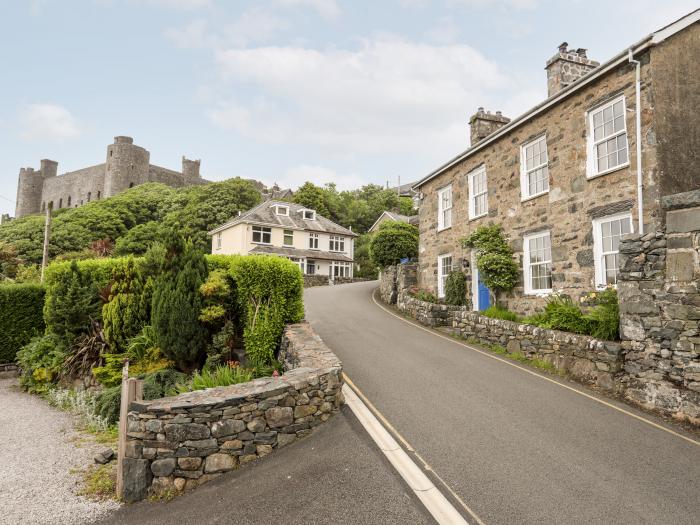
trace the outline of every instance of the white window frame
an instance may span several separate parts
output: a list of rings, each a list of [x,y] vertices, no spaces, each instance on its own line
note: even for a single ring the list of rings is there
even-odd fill
[[[294,231],[292,230],[284,229],[283,232],[283,246],[289,247],[293,247],[294,243]],[[287,237],[291,237],[291,242],[287,244]]]
[[[331,261],[330,268],[329,272],[332,279],[334,279],[337,277],[352,277],[352,264],[349,262],[335,261]]]
[[[630,222],[630,233],[634,233],[634,224],[631,211],[627,211],[607,216],[598,218],[592,220],[594,247],[594,263],[595,285],[597,289],[604,289],[609,286],[606,282],[605,269],[603,265],[603,257],[606,255],[619,254],[619,250],[606,252],[603,251],[602,232],[602,224],[611,221],[627,218]],[[616,287],[616,283],[612,286]]]
[[[289,208],[288,206],[280,205],[276,205],[276,213],[277,215],[288,216],[289,214]]]
[[[488,179],[485,166],[483,165],[467,174],[468,179],[469,201],[468,207],[469,217],[470,221],[487,215],[489,207],[488,204]],[[480,176],[484,175],[484,191],[477,194],[474,193],[474,180],[476,176]],[[485,210],[479,214],[476,213],[476,198],[481,196],[485,194]]]
[[[319,248],[319,235],[316,233],[309,233],[309,249],[316,250],[320,249]]]
[[[446,280],[450,273],[454,267],[453,265],[452,254],[445,254],[437,256],[438,271],[437,292],[438,298],[445,298],[445,288]],[[450,271],[443,275],[443,261],[448,258],[450,259]]]
[[[220,232],[216,234],[216,249],[219,250],[221,249],[222,241],[222,235]]]
[[[302,210],[302,215],[305,221],[306,220],[315,220],[316,218],[316,212],[313,210]]]
[[[251,239],[254,244],[258,244],[271,245],[272,231],[271,227],[256,226],[252,226],[252,235]],[[255,241],[255,236],[256,232],[260,234],[260,241]],[[264,239],[267,234],[270,240],[265,243]]]
[[[453,206],[452,195],[452,185],[450,184],[442,188],[437,191],[438,205],[438,232],[452,227],[452,211]]]
[[[612,100],[589,110],[586,115],[587,121],[587,178],[593,178],[607,174],[629,166],[630,162],[629,139],[627,132],[626,121],[626,102],[624,94]],[[600,171],[598,169],[598,157],[596,151],[596,146],[610,139],[619,137],[624,133],[627,153],[627,161],[610,168]],[[608,108],[613,106],[621,100],[622,106],[623,126],[622,130],[615,132],[614,129],[612,134],[601,138],[597,141],[594,138],[594,116]]]
[[[521,201],[525,201],[549,193],[549,185],[548,154],[546,133],[539,136],[521,145],[520,152],[520,169],[521,191]],[[527,167],[526,149],[533,146],[540,141],[544,146],[544,151],[546,159],[545,162],[534,166],[528,170]],[[546,187],[543,191],[531,194],[529,192],[530,185],[529,182],[529,175],[534,172],[541,169],[546,169]]]
[[[524,289],[526,295],[546,295],[552,293],[552,288],[540,289],[532,289],[532,272],[530,260],[530,250],[529,241],[541,237],[548,237],[550,241],[550,257],[548,261],[547,260],[535,264],[544,264],[549,263],[550,267],[550,278],[551,280],[552,269],[551,246],[551,238],[550,231],[546,230],[523,236],[523,267]]]
[[[345,252],[345,237],[331,235],[329,242],[329,251],[336,252]]]

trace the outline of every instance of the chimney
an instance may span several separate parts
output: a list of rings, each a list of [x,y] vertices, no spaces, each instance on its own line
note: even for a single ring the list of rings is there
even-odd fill
[[[510,118],[504,117],[499,110],[494,114],[484,111],[484,107],[479,107],[477,113],[472,116],[469,120],[470,128],[470,140],[471,146],[475,146],[479,142],[505,125],[510,122]]]
[[[559,92],[587,74],[600,65],[599,62],[591,60],[586,56],[586,49],[582,48],[575,49],[567,49],[569,43],[563,42],[559,47],[557,53],[547,61],[545,68],[547,72],[547,76],[548,98]]]

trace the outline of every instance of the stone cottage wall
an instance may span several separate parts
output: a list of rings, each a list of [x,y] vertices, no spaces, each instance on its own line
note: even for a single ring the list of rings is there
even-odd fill
[[[665,228],[642,235],[631,235],[620,243],[620,276],[618,284],[621,318],[621,335],[625,352],[625,396],[636,403],[700,423],[700,190],[664,197],[663,204],[667,214]]]
[[[220,475],[263,457],[311,433],[312,429],[338,412],[342,402],[342,366],[340,361],[311,329],[307,322],[286,327],[280,357],[286,373],[279,377],[261,378],[247,383],[192,392],[159,400],[134,402],[129,406],[127,443],[123,469],[125,502],[138,501],[153,493],[157,494],[171,489],[179,491],[193,488]]]

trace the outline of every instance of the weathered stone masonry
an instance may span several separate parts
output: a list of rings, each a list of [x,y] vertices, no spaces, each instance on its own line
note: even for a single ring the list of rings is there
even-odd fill
[[[342,402],[342,364],[306,323],[286,327],[280,355],[285,371],[281,377],[261,378],[247,383],[192,392],[174,397],[131,403],[128,418],[128,439],[123,469],[125,501],[138,501],[153,493],[174,489],[179,491],[193,488],[231,470],[262,457],[311,433],[312,429],[338,412]]]

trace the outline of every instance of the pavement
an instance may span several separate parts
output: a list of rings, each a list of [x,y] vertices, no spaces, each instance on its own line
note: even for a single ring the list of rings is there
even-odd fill
[[[166,523],[182,525],[220,524],[251,525],[282,523],[287,525],[370,524],[392,525],[405,524],[427,524],[435,523],[348,409],[344,407],[340,413],[316,429],[312,435],[288,446],[261,460],[223,476],[167,503],[146,501],[123,507],[105,520],[97,523],[114,525],[133,524],[153,525]]]
[[[389,314],[371,301],[376,282],[309,288],[305,293],[307,317],[318,334],[342,360],[345,373],[385,417],[459,497],[487,524],[565,523],[570,524],[695,524],[700,523],[700,447],[694,437],[655,417],[560,378],[531,372],[482,354]],[[601,399],[606,405],[582,394]]]

